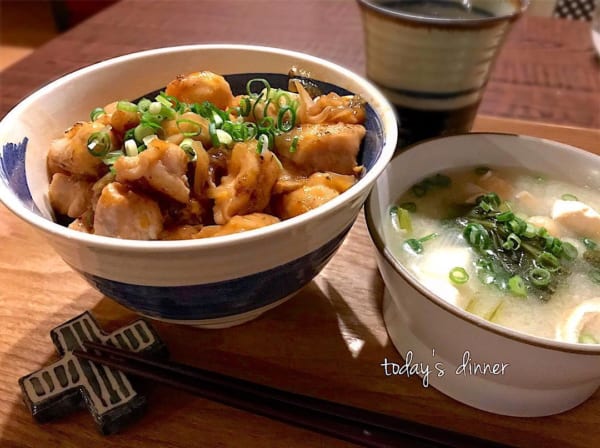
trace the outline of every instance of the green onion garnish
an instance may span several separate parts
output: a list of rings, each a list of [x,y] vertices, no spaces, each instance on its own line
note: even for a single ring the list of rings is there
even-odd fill
[[[562,200],[567,201],[578,201],[578,199],[575,195],[566,193],[568,194],[563,194],[561,197]]]
[[[118,101],[117,104],[116,109],[121,111],[133,113],[137,113],[138,111],[138,106],[131,102],[127,101]]]
[[[137,143],[141,143],[145,137],[149,136],[150,135],[154,135],[156,130],[152,127],[148,126],[145,122],[144,124],[140,124],[133,129],[133,136],[135,139]]]
[[[578,255],[578,251],[576,247],[572,244],[568,242],[562,242],[562,256],[568,260],[572,260],[576,259]]]
[[[266,97],[268,98],[270,94],[271,87],[269,83],[266,79],[262,78],[253,78],[247,82],[246,87],[247,94],[252,97],[257,95],[252,92],[251,88],[253,83],[262,83],[264,87],[260,90],[266,89]]]
[[[557,272],[560,267],[560,262],[557,257],[552,254],[548,252],[543,252],[536,258],[536,262],[538,266],[547,270],[551,272]]]
[[[144,98],[140,100],[137,105],[137,110],[141,113],[148,112],[148,110],[152,102],[148,99],[146,98]]]
[[[193,143],[194,141],[190,138],[185,138],[179,145],[182,150],[187,153],[190,162],[192,162],[196,160],[196,153],[193,147]]]
[[[104,131],[98,131],[100,132],[95,132],[90,135],[87,142],[87,146],[88,152],[94,156],[98,157],[102,157],[111,151],[112,145],[111,137],[108,132]]]
[[[542,268],[533,268],[529,273],[530,282],[539,287],[547,286],[550,282],[552,277],[551,273],[546,269]]]
[[[508,222],[514,219],[515,217],[514,213],[511,211],[506,211],[501,213],[496,216],[496,220],[500,222]]]
[[[454,268],[450,270],[449,275],[450,280],[454,283],[457,284],[463,284],[465,283],[469,280],[469,276],[465,269],[461,267],[454,267]]]
[[[416,254],[419,254],[423,252],[423,243],[435,238],[439,235],[437,233],[433,233],[423,237],[419,239],[409,239],[404,242],[405,247],[406,246]]]
[[[252,105],[251,101],[247,97],[243,97],[240,101],[239,111],[241,116],[246,117],[250,114]]]
[[[468,243],[472,246],[482,251],[488,249],[490,245],[490,239],[489,235],[487,231],[481,224],[477,223],[469,223],[465,228],[463,232],[463,236]]]
[[[279,110],[277,118],[277,129],[282,132],[289,132],[294,128],[296,120],[296,110],[288,105],[283,105]],[[287,113],[289,116],[289,120],[284,119]]]
[[[220,142],[216,133],[216,128],[217,130],[215,123],[211,121],[209,124],[209,136],[210,136],[213,147],[217,148],[220,146]]]
[[[130,140],[126,140],[124,143],[124,147],[126,155],[131,157],[133,156],[137,156],[138,154],[138,147],[135,141],[136,140],[131,139]]]
[[[597,284],[600,284],[600,269],[593,269],[589,272],[589,276],[592,281]]]
[[[263,134],[259,136],[258,141],[257,152],[262,155],[265,152],[269,150],[269,139],[267,135]]]
[[[412,232],[412,221],[409,213],[406,209],[396,206],[392,206],[390,209],[390,214],[392,221],[395,230],[404,230],[408,232]]]
[[[508,288],[512,294],[522,297],[526,297],[527,295],[525,284],[523,280],[519,275],[516,275],[511,277],[508,281]]]
[[[176,125],[178,129],[184,137],[191,137],[200,135],[202,129],[200,123],[197,122],[189,119],[177,119],[176,121]],[[195,127],[195,131],[183,131],[181,127],[181,124],[185,124],[191,125],[194,129]]]
[[[521,240],[516,234],[512,233],[510,234],[509,234],[502,246],[505,249],[514,251],[519,249],[521,245]]]
[[[98,108],[93,109],[90,114],[91,121],[95,121],[96,119],[102,115],[106,114],[105,113],[104,109],[100,107],[96,107]]]

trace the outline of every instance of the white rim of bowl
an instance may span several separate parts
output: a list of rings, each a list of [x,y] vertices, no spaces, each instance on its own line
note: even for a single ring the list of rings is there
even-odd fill
[[[589,355],[600,355],[600,344],[583,344],[563,341],[527,334],[486,320],[463,309],[451,304],[421,284],[385,246],[384,237],[378,231],[371,212],[371,203],[374,196],[373,190],[369,195],[365,204],[365,217],[368,231],[376,249],[388,264],[413,288],[432,302],[457,317],[482,329],[513,340],[546,349]],[[433,141],[449,139],[457,137],[471,136],[499,135],[509,137],[524,138],[542,142],[569,151],[574,151],[590,157],[598,157],[589,152],[563,143],[541,138],[516,134],[496,132],[473,132],[449,136],[432,138],[407,146],[399,156],[409,151],[417,150],[420,145]]]
[[[184,251],[206,247],[214,248],[248,240],[263,239],[286,232],[318,216],[330,213],[347,201],[351,201],[362,193],[364,189],[372,185],[391,159],[394,153],[397,141],[397,131],[395,111],[389,102],[375,86],[363,77],[333,62],[303,53],[274,47],[234,44],[200,44],[167,47],[136,52],[113,58],[76,70],[40,88],[15,106],[0,122],[0,128],[47,91],[68,84],[71,80],[100,68],[107,67],[127,61],[139,59],[152,55],[175,53],[184,51],[219,50],[240,50],[283,55],[324,66],[345,77],[350,77],[374,98],[386,116],[379,116],[386,129],[384,136],[384,144],[380,156],[371,169],[348,190],[332,200],[299,216],[265,227],[235,234],[208,238],[170,241],[158,240],[149,241],[129,240],[83,233],[68,228],[40,216],[24,207],[9,189],[0,182],[0,201],[11,211],[25,221],[48,233],[79,241],[87,245],[115,249],[125,249],[133,251],[146,251],[150,250],[158,252]]]

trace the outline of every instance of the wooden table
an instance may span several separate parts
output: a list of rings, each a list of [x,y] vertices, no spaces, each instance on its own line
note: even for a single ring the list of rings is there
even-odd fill
[[[73,70],[111,57],[156,47],[201,43],[248,43],[281,47],[305,52],[334,61],[360,73],[365,73],[362,27],[358,7],[353,0],[160,0],[122,0],[44,46],[28,57],[0,74],[0,118],[24,96],[40,86]],[[480,108],[482,114],[600,129],[600,61],[593,49],[588,23],[526,16],[516,23],[497,61]]]
[[[362,216],[353,228],[343,246],[324,271],[295,298],[253,322],[232,329],[208,331],[155,323],[176,360],[273,386],[345,403],[518,446],[590,447],[600,439],[600,392],[572,411],[552,417],[524,419],[497,416],[464,406],[430,388],[424,388],[418,378],[385,377],[380,365],[384,358],[401,361],[387,337],[380,310],[383,284],[376,267],[373,251]],[[231,447],[342,447],[348,444],[160,386],[144,388],[150,405],[145,417],[116,436],[100,437],[86,412],[77,412],[61,420],[44,425],[35,424],[21,401],[17,379],[57,359],[47,333],[55,326],[89,309],[106,330],[114,330],[137,317],[91,288],[54,253],[44,240],[0,205],[0,417],[0,446],[15,447]],[[275,45],[310,52],[362,71],[363,58],[358,15],[353,2],[335,1],[272,2],[254,1],[153,2],[123,1],[55,40],[1,75],[0,116],[31,90],[68,71],[108,57],[154,46],[198,42],[236,41]],[[600,153],[600,131],[588,128],[599,127],[600,86],[593,65],[580,69],[590,78],[578,78],[569,89],[539,85],[530,88],[539,93],[559,91],[573,113],[553,112],[540,102],[535,114],[546,110],[551,115],[531,115],[527,118],[566,124],[559,126],[485,116],[478,118],[476,130],[515,132],[548,137]],[[511,39],[498,65],[482,108],[485,113],[518,118],[535,110],[519,109],[521,78],[505,75],[511,72],[501,60],[518,61],[518,42]],[[531,54],[555,52],[552,63],[560,66],[559,56],[576,54],[574,41],[563,51],[548,42],[559,39],[539,19],[528,19],[520,29]],[[589,44],[581,44],[581,58],[573,58],[563,63],[584,67]],[[561,22],[561,27],[583,37],[579,23],[569,28]],[[529,27],[544,34],[528,35]]]

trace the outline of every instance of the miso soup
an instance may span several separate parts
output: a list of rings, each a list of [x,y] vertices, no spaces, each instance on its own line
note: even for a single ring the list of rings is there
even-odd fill
[[[441,298],[486,320],[529,334],[561,341],[600,344],[600,213],[600,192],[597,187],[575,185],[522,169],[479,167],[469,168],[435,174],[416,184],[389,207],[384,232],[388,248],[416,279]]]

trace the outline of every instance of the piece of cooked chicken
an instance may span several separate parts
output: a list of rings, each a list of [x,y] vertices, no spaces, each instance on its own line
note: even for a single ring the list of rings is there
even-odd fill
[[[166,95],[171,95],[184,102],[189,103],[201,103],[208,101],[212,103],[221,110],[225,110],[233,102],[233,95],[230,86],[224,77],[209,71],[193,72],[186,75],[179,75],[166,86]]]
[[[600,238],[600,214],[590,206],[580,201],[556,200],[553,205],[551,216],[555,221],[579,235],[591,238]]]
[[[336,190],[324,185],[318,184],[316,185],[306,185],[289,193],[283,195],[275,201],[273,205],[278,215],[283,219],[291,218],[302,214],[314,209],[340,195]]]
[[[63,137],[55,140],[51,143],[47,159],[49,174],[52,175],[58,172],[68,173],[93,178],[98,178],[108,170],[106,166],[102,161],[100,157],[93,156],[88,150],[87,143],[91,135],[96,132],[108,132],[113,142],[113,148],[116,142],[114,136],[105,125],[99,122],[78,122],[66,131]]]
[[[126,186],[117,182],[113,182],[105,186],[96,205],[93,224],[94,234],[126,239],[145,240],[156,240],[163,229],[163,218],[158,203],[150,198],[133,191]]]
[[[234,215],[244,215],[256,212],[261,212],[268,206],[271,196],[271,192],[281,172],[281,167],[273,153],[268,150],[259,155],[257,151],[257,140],[236,143],[232,150],[231,156],[227,163],[228,174],[222,177],[219,186],[208,188],[208,196],[216,201],[213,209],[215,224],[226,224]]]
[[[287,133],[281,134],[274,139],[278,154],[289,161],[303,174],[309,175],[315,172],[323,172],[328,171],[348,175],[352,174],[357,166],[356,158],[359,151],[361,142],[366,132],[365,128],[361,125],[337,123],[338,124],[304,124]],[[290,150],[295,137],[298,137],[295,151]]]
[[[82,180],[60,173],[55,173],[52,177],[49,189],[49,200],[52,207],[55,212],[62,215],[66,215],[72,218],[76,218],[82,215],[89,207],[92,194],[92,182]]]
[[[238,233],[259,228],[274,224],[280,221],[277,217],[263,213],[253,213],[246,215],[239,215],[232,217],[225,225],[215,225],[203,227],[193,238],[204,238],[216,236],[220,236]]]
[[[136,182],[142,180],[155,190],[181,203],[188,203],[190,191],[186,174],[189,157],[179,146],[156,138],[149,142],[147,149],[136,156],[123,156],[115,161],[114,166],[117,181],[123,183]]]

